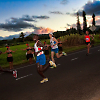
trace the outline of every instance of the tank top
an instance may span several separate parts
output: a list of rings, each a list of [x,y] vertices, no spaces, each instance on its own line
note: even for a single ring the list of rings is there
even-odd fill
[[[53,40],[53,36],[50,40],[51,45],[53,45],[57,43],[54,41]],[[58,46],[56,45],[51,48],[54,49],[58,48]]]
[[[91,36],[87,35],[85,37],[86,42],[90,42],[90,37]]]
[[[39,40],[34,44],[35,53],[36,52],[40,51],[43,47],[37,47],[37,44]],[[43,54],[45,52],[42,51],[37,54],[37,56],[39,56]]]

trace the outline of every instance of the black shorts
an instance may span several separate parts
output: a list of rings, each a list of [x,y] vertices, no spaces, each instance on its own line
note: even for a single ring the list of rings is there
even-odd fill
[[[49,55],[49,50],[45,50],[44,53],[45,55]]]
[[[86,46],[87,45],[91,42],[86,42]]]
[[[33,54],[27,54],[26,58],[27,56],[27,61],[29,58],[33,58]]]
[[[13,57],[7,57],[7,61],[9,62],[13,62]]]
[[[63,48],[59,46],[58,47],[59,51],[63,51]]]

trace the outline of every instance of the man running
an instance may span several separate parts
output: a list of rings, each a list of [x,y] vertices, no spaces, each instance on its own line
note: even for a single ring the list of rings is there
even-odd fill
[[[59,56],[58,50],[59,52],[58,45],[57,46],[58,42],[57,39],[53,37],[53,33],[49,33],[50,40],[51,46],[51,58],[54,64],[55,62],[54,57],[54,53],[56,53],[56,57],[59,58],[63,55],[66,55],[66,53],[62,52]]]
[[[40,83],[43,83],[48,81],[48,78],[44,76],[43,72],[48,68],[50,64],[49,63],[45,66],[44,66],[46,63],[46,58],[43,51],[45,50],[45,46],[40,42],[42,41],[39,41],[39,39],[38,35],[34,35],[33,39],[35,42],[34,46],[36,58],[37,68],[37,70],[40,76],[43,78],[41,82],[40,80]]]
[[[93,41],[94,37],[91,35],[89,35],[89,31],[86,31],[86,35],[84,35],[84,38],[86,42],[87,48],[87,54],[86,55],[88,56],[91,45],[90,44],[91,42],[90,39],[91,36]]]

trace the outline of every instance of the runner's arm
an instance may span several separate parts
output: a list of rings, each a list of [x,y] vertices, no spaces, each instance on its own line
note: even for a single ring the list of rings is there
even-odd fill
[[[53,41],[57,42],[52,46],[54,46],[58,44],[58,42],[56,38],[53,38]]]
[[[92,40],[95,38],[91,35],[88,36],[92,37]]]

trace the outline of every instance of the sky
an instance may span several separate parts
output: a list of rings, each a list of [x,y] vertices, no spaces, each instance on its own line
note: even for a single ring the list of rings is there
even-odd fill
[[[100,25],[100,0],[0,0],[0,37],[4,37],[6,36],[18,34],[22,32],[27,33],[27,34],[33,32],[37,34],[46,34],[51,32],[60,31],[64,31],[69,28],[72,27],[76,28],[77,18],[77,17],[76,13],[79,12],[80,18],[81,27],[82,25],[83,21],[82,14],[83,9],[86,13],[87,22],[88,26],[91,25],[92,21],[92,14],[94,13],[96,16],[96,25]]]

